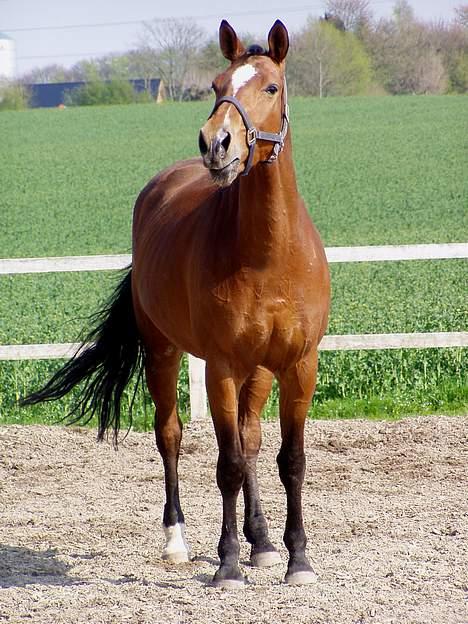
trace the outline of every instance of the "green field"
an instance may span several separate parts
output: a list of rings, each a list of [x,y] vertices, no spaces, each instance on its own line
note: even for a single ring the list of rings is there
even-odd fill
[[[461,96],[445,97],[292,99],[291,106],[295,158],[300,188],[326,245],[359,245],[466,241],[468,197],[466,142],[468,99]],[[176,160],[197,154],[197,133],[210,110],[210,103],[143,105],[0,113],[0,257],[13,257],[123,253],[130,251],[132,206],[140,189],[155,172]],[[390,416],[408,413],[457,412],[467,410],[466,351],[460,349],[322,353],[320,376],[313,412],[316,417],[361,415]],[[462,260],[332,264],[333,302],[329,333],[374,333],[424,331],[459,331],[466,328],[466,263]],[[103,303],[118,278],[116,273],[96,273],[0,276],[0,344],[73,341],[78,336],[87,316]],[[16,396],[48,375],[57,362],[0,363],[0,422],[51,421],[64,413],[68,402],[20,411],[12,406]],[[144,417],[140,402],[137,418],[140,428],[151,421],[149,405]],[[186,372],[179,387],[183,411],[187,406]],[[269,403],[269,413],[275,413],[275,395]]]

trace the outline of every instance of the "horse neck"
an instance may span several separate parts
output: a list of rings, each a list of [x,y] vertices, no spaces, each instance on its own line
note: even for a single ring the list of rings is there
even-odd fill
[[[277,262],[280,263],[297,233],[297,214],[299,198],[293,161],[290,134],[288,134],[284,148],[275,164],[257,164],[246,177],[242,177],[239,182],[238,212],[239,224],[239,251],[244,262],[252,266],[260,266]]]

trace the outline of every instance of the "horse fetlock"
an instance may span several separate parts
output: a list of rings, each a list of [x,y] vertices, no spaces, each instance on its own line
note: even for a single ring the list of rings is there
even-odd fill
[[[166,539],[166,543],[162,553],[162,559],[175,563],[189,562],[190,558],[190,548],[185,537],[185,525],[182,523],[177,523],[172,526],[163,526]]]
[[[305,551],[307,544],[307,538],[303,526],[293,527],[287,526],[284,533],[283,539],[284,543],[290,554],[291,562],[297,562],[300,564],[305,558]]]
[[[250,515],[245,518],[243,529],[244,535],[249,543],[256,546],[265,546],[264,550],[266,550],[269,542],[268,535],[268,525],[262,512],[255,515]]]

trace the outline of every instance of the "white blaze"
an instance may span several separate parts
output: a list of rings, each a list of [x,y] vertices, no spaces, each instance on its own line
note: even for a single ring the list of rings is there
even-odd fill
[[[232,75],[232,82],[233,96],[235,97],[240,88],[244,86],[249,80],[255,76],[257,72],[254,66],[253,66],[248,63],[240,67],[235,70]],[[224,126],[228,128],[229,122],[229,118],[231,110],[231,107],[229,107],[226,113],[224,121]]]
[[[242,66],[235,70],[232,76],[232,80],[233,96],[237,96],[236,95],[239,89],[243,86],[257,73],[255,67],[249,64],[247,64]]]

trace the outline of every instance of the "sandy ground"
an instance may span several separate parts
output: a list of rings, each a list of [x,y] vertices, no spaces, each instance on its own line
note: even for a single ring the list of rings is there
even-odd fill
[[[217,566],[216,548],[220,530],[221,501],[215,482],[216,447],[211,424],[196,424],[186,428],[180,466],[182,499],[194,561],[176,567],[159,559],[163,543],[161,523],[163,496],[162,466],[151,434],[131,433],[116,453],[109,444],[96,444],[94,431],[75,428],[0,426],[0,623],[133,623],[196,624],[225,623],[430,624],[467,622],[468,558],[467,440],[468,418],[432,417],[389,422],[308,422],[306,429],[308,465],[304,490],[305,523],[309,538],[308,551],[320,580],[310,587],[289,587],[282,582],[286,567],[286,554],[282,541],[286,503],[274,460],[279,444],[278,423],[264,423],[264,445],[258,465],[264,505],[273,542],[281,549],[283,564],[267,569],[254,569],[247,566],[249,550],[242,537],[241,559],[250,583],[243,590],[229,591],[211,588],[209,582]]]

